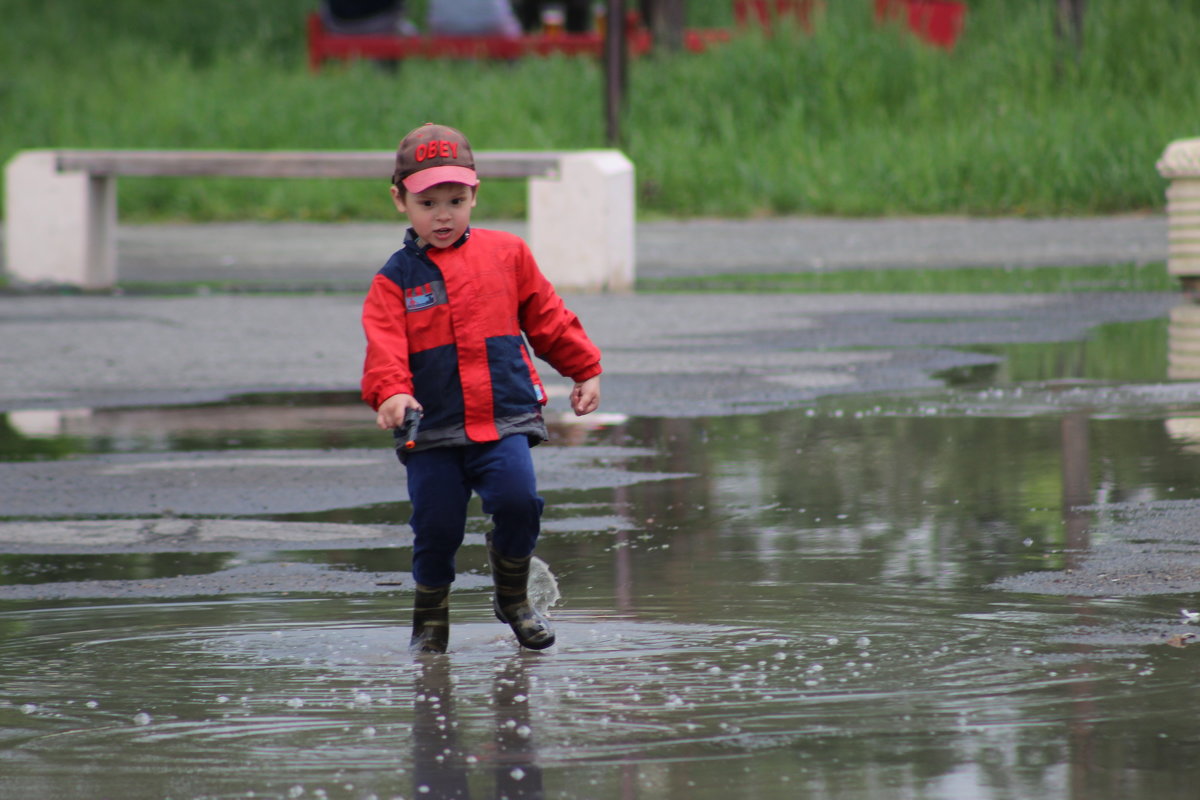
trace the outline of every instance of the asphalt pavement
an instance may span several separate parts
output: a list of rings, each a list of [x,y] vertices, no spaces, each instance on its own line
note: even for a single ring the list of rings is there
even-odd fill
[[[936,217],[871,219],[842,219],[797,217],[742,220],[707,219],[647,221],[637,225],[635,244],[638,277],[653,278],[744,272],[782,273],[847,269],[1070,266],[1161,261],[1167,257],[1167,224],[1162,215],[1126,215],[1109,217],[1045,219]],[[357,289],[401,242],[404,227],[395,223],[321,224],[284,222],[187,225],[132,225],[119,228],[118,244],[121,279],[141,283],[214,281],[296,288]],[[475,224],[527,234],[523,221],[482,221]]]
[[[231,292],[149,295],[21,293],[0,296],[0,410],[174,404],[260,391],[352,390],[357,386],[364,345],[358,319],[362,294],[375,270],[398,245],[403,229],[394,224],[226,224],[122,226],[119,230],[119,271],[123,280],[172,284],[215,280],[230,287],[270,286],[303,290],[273,293]],[[604,409],[621,414],[675,416],[754,412],[795,405],[826,394],[935,386],[932,372],[980,360],[963,346],[1020,341],[1062,341],[1081,338],[1097,323],[1161,317],[1178,299],[1167,294],[973,295],[631,294],[579,294],[567,298],[605,354]],[[1159,215],[1054,220],[937,218],[862,220],[806,218],[642,222],[637,229],[638,275],[648,277],[740,272],[1003,265],[1013,267],[1149,262],[1166,258],[1166,220]],[[495,223],[521,233],[521,223]]]

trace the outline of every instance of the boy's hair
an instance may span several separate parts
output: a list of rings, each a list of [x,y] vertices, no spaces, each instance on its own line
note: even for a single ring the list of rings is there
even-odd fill
[[[393,184],[405,191],[417,194],[437,184],[450,182],[464,184],[475,188],[479,183],[472,151],[466,136],[452,127],[427,123],[406,134],[397,148],[395,168],[392,179]]]

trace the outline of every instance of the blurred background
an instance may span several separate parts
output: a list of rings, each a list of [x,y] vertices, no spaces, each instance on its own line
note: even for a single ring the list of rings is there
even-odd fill
[[[737,25],[731,0],[679,0],[687,28],[729,30],[729,39],[698,52],[662,47],[630,57],[621,146],[636,165],[642,218],[703,216],[960,214],[1049,216],[1162,210],[1164,184],[1153,165],[1169,141],[1195,135],[1200,87],[1194,79],[1200,35],[1200,5],[1190,0],[1091,0],[1065,30],[1056,0],[969,0],[953,47],[932,46],[897,21],[880,21],[876,0],[833,0],[814,4],[806,26],[784,17],[768,28]],[[328,62],[315,71],[306,60],[306,21],[318,0],[199,0],[177,3],[8,0],[0,44],[0,159],[29,147],[294,149],[389,149],[412,126],[431,119],[463,128],[478,150],[606,147],[603,63],[594,56],[555,55],[508,60],[406,59],[400,63]],[[129,221],[390,219],[394,212],[379,192],[364,191],[362,181],[122,180],[121,217]],[[490,217],[522,215],[525,191],[519,182],[496,182],[481,197],[481,212]],[[408,17],[421,29],[427,0],[409,0]]]

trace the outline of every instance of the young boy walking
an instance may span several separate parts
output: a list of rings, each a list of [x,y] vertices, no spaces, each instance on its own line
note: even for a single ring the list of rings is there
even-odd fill
[[[444,653],[448,643],[450,586],[456,576],[455,556],[464,538],[468,499],[474,491],[494,524],[486,539],[495,588],[495,616],[510,625],[522,647],[538,650],[552,646],[556,638],[549,623],[527,600],[530,561],[539,534],[543,500],[537,494],[530,448],[548,438],[541,411],[547,397],[526,346],[575,383],[569,400],[576,415],[589,414],[599,406],[600,352],[537,266],[526,244],[515,234],[469,227],[479,183],[470,146],[464,134],[447,126],[426,124],[407,134],[398,147],[391,191],[394,205],[411,223],[403,245],[375,275],[364,303],[362,319],[367,341],[361,396],[377,413],[377,426],[397,432],[397,453],[406,467],[414,533],[413,574],[417,583],[410,650],[429,653]],[[400,441],[399,428],[410,408],[420,412],[419,432],[412,444]]]

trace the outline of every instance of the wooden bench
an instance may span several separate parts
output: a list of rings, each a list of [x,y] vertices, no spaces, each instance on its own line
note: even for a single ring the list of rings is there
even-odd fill
[[[394,61],[412,58],[444,58],[513,60],[528,56],[544,56],[554,53],[600,57],[603,51],[605,37],[598,32],[529,34],[517,36],[489,35],[457,35],[344,34],[328,31],[318,13],[312,12],[307,17],[307,51],[310,70],[317,71],[326,60],[368,59]],[[626,26],[626,42],[630,55],[643,55],[653,48],[652,34],[637,22],[637,14],[631,14]],[[691,52],[702,52],[712,44],[730,39],[728,30],[685,30],[683,46]]]
[[[394,167],[393,151],[152,151],[130,150],[28,150],[14,155],[5,168],[6,229],[4,238],[7,272],[18,283],[71,285],[89,289],[111,288],[117,281],[116,229],[117,217],[116,181],[119,176],[226,176],[264,178],[369,178],[386,185]],[[561,288],[579,290],[628,290],[634,283],[633,247],[635,192],[633,164],[616,149],[551,152],[523,151],[477,151],[477,170],[483,179],[527,179],[529,243],[545,274]]]
[[[555,53],[598,57],[603,53],[604,35],[600,32],[569,33],[565,32],[530,34],[514,37],[496,35],[470,36],[369,34],[339,34],[326,29],[318,12],[311,12],[307,19],[307,50],[310,69],[317,71],[326,60],[363,58],[394,61],[410,58],[478,58],[511,60],[527,56],[543,56]],[[823,0],[732,0],[733,17],[737,27],[759,26],[768,35],[777,23],[788,19],[807,30],[811,30],[811,18]],[[628,52],[632,55],[643,55],[653,49],[653,35],[644,25],[637,10],[626,14],[624,28]],[[732,35],[728,29],[686,29],[683,33],[682,47],[691,52],[704,52],[712,45],[730,40]]]

